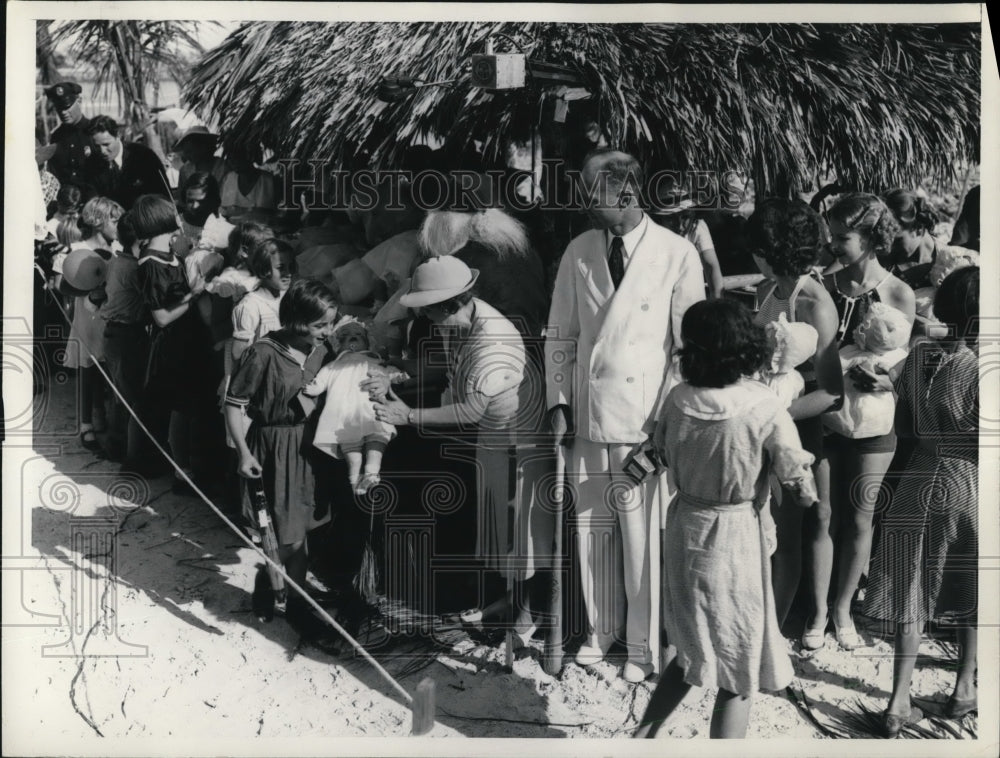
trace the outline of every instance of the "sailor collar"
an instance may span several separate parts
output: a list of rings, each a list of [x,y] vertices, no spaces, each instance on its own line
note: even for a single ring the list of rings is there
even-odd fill
[[[139,265],[143,265],[151,261],[154,261],[162,265],[166,265],[176,267],[180,265],[176,256],[172,253],[167,253],[156,250],[146,250],[143,255],[138,261]]]

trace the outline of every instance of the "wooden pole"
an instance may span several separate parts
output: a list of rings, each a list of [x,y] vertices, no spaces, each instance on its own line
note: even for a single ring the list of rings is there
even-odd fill
[[[430,732],[434,725],[435,707],[435,681],[429,678],[425,678],[418,685],[411,705],[412,713],[412,736],[421,736]]]
[[[563,664],[563,575],[562,567],[564,550],[563,543],[566,465],[566,447],[559,443],[555,450],[556,459],[555,472],[555,489],[553,493],[553,500],[556,507],[552,567],[552,580],[550,603],[551,624],[547,633],[543,658],[543,668],[549,675],[556,676],[561,672]]]
[[[959,201],[954,219],[956,222],[964,209],[965,200],[974,166],[974,164],[970,162],[965,173],[959,197]]]
[[[514,620],[512,617],[508,622],[505,634],[505,667],[509,673],[513,671],[513,624]],[[507,581],[507,594],[508,602],[511,614],[515,615],[517,601],[514,597],[514,582],[511,574],[508,574]]]

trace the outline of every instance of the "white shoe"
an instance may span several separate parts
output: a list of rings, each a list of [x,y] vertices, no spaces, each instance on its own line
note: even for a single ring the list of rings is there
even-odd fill
[[[635,684],[645,681],[654,671],[654,667],[652,663],[635,663],[630,661],[626,663],[623,669],[622,676],[627,682]]]
[[[605,656],[605,651],[596,646],[584,645],[579,650],[575,659],[577,664],[585,667],[594,665],[604,660]]]

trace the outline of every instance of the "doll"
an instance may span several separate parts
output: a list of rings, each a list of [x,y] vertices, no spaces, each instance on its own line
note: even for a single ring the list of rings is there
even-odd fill
[[[322,451],[336,458],[347,458],[350,483],[356,494],[363,495],[380,481],[381,462],[387,443],[397,434],[394,426],[377,420],[369,395],[360,389],[360,385],[369,375],[384,374],[393,382],[408,378],[406,374],[384,366],[377,353],[373,352],[368,330],[360,321],[348,316],[339,323],[334,332],[334,345],[339,354],[335,360],[322,368],[312,382],[303,391],[309,397],[327,393],[327,400],[319,418],[313,444]]]
[[[955,246],[939,246],[933,263],[927,276],[931,286],[918,288],[914,290],[917,314],[922,317],[936,322],[932,306],[937,289],[948,274],[959,268],[979,265],[979,254],[975,251]]]
[[[874,301],[854,333],[855,344],[846,346],[840,350],[842,368],[846,374],[857,366],[862,366],[872,373],[888,373],[906,358],[911,325],[902,312],[884,303]],[[845,391],[843,405],[839,410],[827,412],[823,417],[824,425],[829,429],[852,439],[859,439],[887,434],[893,429],[895,402],[894,394],[886,389],[869,392],[858,390],[852,381],[845,379]]]
[[[815,354],[818,337],[816,329],[809,324],[798,322],[789,322],[785,314],[781,313],[778,320],[770,323],[765,328],[773,348],[769,370],[761,372],[760,380],[777,394],[785,408],[789,407],[794,400],[802,395],[804,390],[804,379],[796,368]]]
[[[770,388],[778,397],[783,407],[787,409],[793,401],[804,394],[805,379],[796,368],[815,354],[819,334],[814,327],[804,322],[788,322],[786,314],[780,313],[777,321],[769,322],[764,328],[773,351],[769,365],[757,375],[758,380]],[[770,495],[774,506],[781,506],[784,498],[784,492],[776,475],[772,472],[770,476]],[[776,528],[769,508],[761,512],[770,546],[776,547]]]

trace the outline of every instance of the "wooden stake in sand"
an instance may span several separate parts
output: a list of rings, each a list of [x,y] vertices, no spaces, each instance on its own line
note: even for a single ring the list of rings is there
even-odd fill
[[[555,449],[556,463],[553,502],[556,507],[552,570],[552,582],[550,600],[551,625],[546,636],[545,647],[543,655],[543,668],[550,676],[556,676],[561,672],[563,665],[563,615],[562,568],[565,495],[566,461],[566,447],[560,442]]]
[[[155,448],[174,468],[175,474],[182,479],[203,502],[234,534],[244,544],[263,558],[269,570],[283,581],[287,591],[294,591],[324,621],[340,634],[385,680],[402,698],[413,714],[413,731],[414,735],[425,734],[433,727],[435,710],[433,681],[425,678],[418,686],[416,697],[411,696],[371,655],[357,640],[353,637],[302,587],[288,575],[280,561],[273,559],[257,545],[215,505],[173,458],[148,429],[108,374],[85,345],[98,370],[120,402]],[[67,324],[71,325],[71,319],[61,304],[56,302]]]
[[[435,711],[435,681],[429,678],[425,678],[418,685],[411,705],[412,713],[412,736],[420,736],[426,734],[433,728]]]

